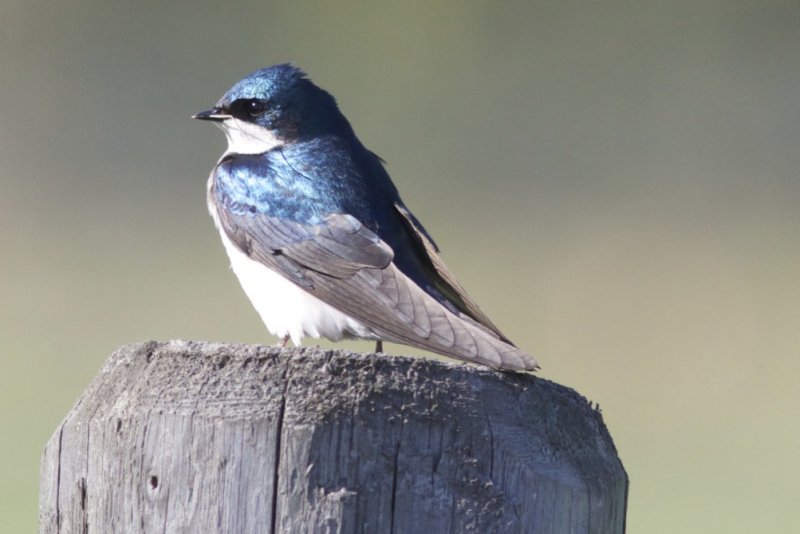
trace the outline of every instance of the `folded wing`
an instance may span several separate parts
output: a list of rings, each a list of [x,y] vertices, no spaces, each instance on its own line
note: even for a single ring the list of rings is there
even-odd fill
[[[252,211],[220,209],[220,222],[229,238],[252,259],[259,261],[325,302],[368,326],[386,340],[423,348],[448,356],[497,368],[515,370],[536,370],[538,366],[533,358],[510,344],[479,309],[445,268],[433,249],[429,256],[440,271],[439,277],[444,283],[443,289],[456,293],[458,307],[463,313],[451,311],[422,289],[393,264],[394,252],[390,246],[351,215],[332,214],[319,224],[303,224]]]

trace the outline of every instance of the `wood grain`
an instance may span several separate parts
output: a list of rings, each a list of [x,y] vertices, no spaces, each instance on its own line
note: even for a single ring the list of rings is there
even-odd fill
[[[150,342],[127,346],[114,353],[48,442],[42,462],[40,501],[40,533],[270,533],[274,532],[405,533],[618,533],[624,531],[628,479],[599,413],[575,391],[537,377],[427,360],[306,348],[296,349],[174,341],[166,343]]]

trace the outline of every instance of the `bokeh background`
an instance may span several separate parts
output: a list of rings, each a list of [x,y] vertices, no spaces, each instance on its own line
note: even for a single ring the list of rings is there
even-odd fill
[[[428,2],[376,3],[74,1],[53,2],[1,0],[0,5],[0,517],[3,533],[35,532],[39,457],[46,440],[114,348],[132,341],[178,338],[272,343],[233,277],[205,207],[205,178],[225,145],[221,132],[188,116],[209,107],[241,75],[266,65],[293,60],[334,95],[366,145],[382,156],[406,201],[437,239],[452,270],[509,336],[540,359],[543,377],[569,385],[599,403],[631,479],[628,524],[633,533],[798,532],[800,319],[800,5],[795,1]],[[391,353],[415,353],[400,346],[388,346]]]

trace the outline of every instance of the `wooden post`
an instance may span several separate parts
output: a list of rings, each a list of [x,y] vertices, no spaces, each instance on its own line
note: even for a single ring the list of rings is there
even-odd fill
[[[166,343],[149,342],[125,347],[114,353],[47,444],[41,468],[40,533],[334,533],[619,533],[624,531],[628,479],[599,413],[574,391],[537,377],[427,360],[306,348],[297,349],[175,341]]]

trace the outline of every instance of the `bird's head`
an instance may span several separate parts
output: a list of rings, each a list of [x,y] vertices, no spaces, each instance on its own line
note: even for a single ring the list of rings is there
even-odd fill
[[[301,70],[289,64],[281,64],[256,71],[244,77],[228,90],[212,109],[196,114],[192,118],[213,121],[224,130],[228,141],[228,153],[258,154],[295,141],[323,135],[347,135],[353,131],[339,110],[334,98],[330,94],[313,84]]]

